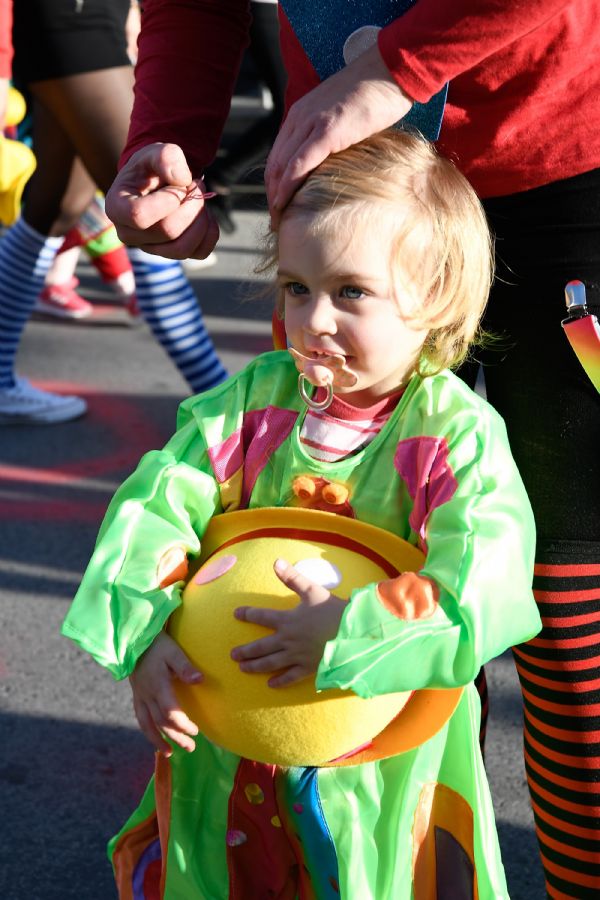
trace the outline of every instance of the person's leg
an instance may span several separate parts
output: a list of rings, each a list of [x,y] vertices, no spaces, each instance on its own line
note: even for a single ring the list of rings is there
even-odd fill
[[[75,239],[84,250],[100,276],[103,282],[111,287],[115,293],[127,306],[132,315],[137,314],[137,305],[135,295],[135,281],[132,266],[125,247],[119,239],[115,227],[106,215],[103,201],[97,193],[79,220],[73,233]]]
[[[116,175],[118,160],[126,138],[132,103],[133,75],[131,67],[125,66],[42,81],[30,85],[30,91],[35,98],[61,127],[70,140],[73,155],[79,157],[94,184],[103,192],[107,191]]]
[[[600,316],[600,172],[590,174],[519,195],[485,202],[497,240],[499,278],[495,283],[485,324],[502,338],[503,350],[484,354],[488,398],[505,418],[512,450],[533,505],[538,534],[534,586],[544,628],[536,639],[513,649],[524,698],[526,770],[548,890],[550,897],[594,898],[600,895],[600,740],[600,479],[598,463],[600,440],[600,407],[598,395],[568,343],[560,323],[565,314],[564,287],[569,280],[580,279],[586,284],[590,310]]]
[[[38,165],[28,187],[28,209],[0,241],[0,424],[67,421],[84,413],[86,408],[85,401],[75,397],[62,397],[37,390],[26,381],[15,376],[14,365],[23,330],[29,318],[62,238],[50,234],[52,224],[57,217],[71,169],[73,156],[70,141],[50,116],[39,110],[35,120],[35,134],[44,149],[38,156]]]
[[[60,211],[52,226],[52,231],[60,235],[67,235],[67,239],[60,246],[51,267],[46,275],[44,286],[37,299],[35,309],[43,314],[60,320],[88,318],[93,313],[93,305],[77,293],[78,280],[75,274],[80,252],[80,245],[75,245],[68,240],[68,236],[76,226],[81,216],[94,198],[96,187],[79,160],[74,159],[68,184],[60,204]]]
[[[77,225],[81,218],[92,203],[97,192],[97,188],[80,159],[77,156],[74,160],[66,190],[61,200],[59,216],[53,224],[53,231],[61,235],[67,234],[71,229]]]
[[[103,204],[97,193],[97,189],[78,157],[74,163],[68,186],[61,202],[61,212],[53,227],[60,234],[65,234],[65,238],[45,279],[45,286],[36,303],[36,311],[60,320],[86,318],[93,314],[94,306],[77,292],[79,282],[75,273],[81,250],[85,251],[101,278],[127,306],[132,315],[137,315],[134,275],[127,251],[117,236],[115,228],[106,215]]]
[[[34,95],[61,125],[93,180],[104,193],[115,178],[119,156],[126,137],[131,106],[133,75],[130,67],[121,67],[36,83],[30,87]],[[219,361],[211,339],[205,328],[197,298],[179,262],[169,261],[167,274],[164,261],[141,251],[130,254],[134,267],[137,293],[141,299],[140,307],[155,336],[168,353],[194,391],[203,390],[224,379],[227,374]],[[167,281],[170,289],[165,291]]]
[[[216,352],[211,338],[204,325],[201,311],[194,290],[185,276],[181,265],[173,260],[157,257],[138,249],[131,249],[129,253],[135,277],[137,302],[140,310],[156,338],[165,349],[195,394],[210,389],[227,378],[227,374]]]

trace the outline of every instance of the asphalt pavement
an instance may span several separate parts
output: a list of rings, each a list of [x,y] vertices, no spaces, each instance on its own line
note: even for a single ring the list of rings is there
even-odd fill
[[[116,895],[104,847],[137,803],[152,768],[152,751],[138,731],[132,712],[128,684],[118,684],[58,632],[91,552],[103,512],[112,493],[145,451],[162,444],[173,431],[178,403],[187,395],[186,386],[144,324],[133,324],[86,263],[79,267],[83,293],[98,304],[95,318],[76,325],[38,320],[29,323],[18,361],[19,371],[39,385],[77,393],[89,400],[89,414],[76,422],[44,427],[2,427],[0,439],[0,900],[112,900]],[[541,900],[545,896],[522,761],[520,693],[510,653],[487,666],[491,707],[487,749],[487,763],[511,897],[515,900]],[[269,302],[252,296],[258,280],[252,273],[259,235],[266,222],[258,202],[236,215],[238,230],[220,241],[215,266],[189,272],[217,348],[230,372],[238,371],[254,355],[271,347]]]

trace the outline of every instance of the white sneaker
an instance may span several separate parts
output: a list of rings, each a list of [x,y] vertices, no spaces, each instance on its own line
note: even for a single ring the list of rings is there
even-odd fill
[[[13,388],[0,388],[0,424],[47,424],[63,422],[77,418],[85,413],[87,409],[87,405],[84,399],[74,396],[67,396],[59,395],[36,388],[26,379],[17,377]]]

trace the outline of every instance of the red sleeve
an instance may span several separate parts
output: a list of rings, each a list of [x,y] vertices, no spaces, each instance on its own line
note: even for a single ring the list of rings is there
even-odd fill
[[[385,63],[403,90],[417,102],[426,102],[448,81],[480,64],[488,57],[507,47],[542,26],[570,4],[567,0],[419,0],[408,12],[384,28],[379,35],[379,48]]]
[[[244,49],[247,45],[250,19],[248,0],[145,0],[138,46],[134,104],[127,142],[121,158],[121,166],[137,149],[156,141],[177,143],[183,149],[193,174],[197,176],[214,159],[228,114],[233,91]]]
[[[10,78],[13,52],[12,45],[12,0],[0,0],[0,78]]]

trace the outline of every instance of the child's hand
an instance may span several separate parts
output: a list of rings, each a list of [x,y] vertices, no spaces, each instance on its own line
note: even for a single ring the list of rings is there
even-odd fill
[[[249,673],[282,672],[269,680],[269,687],[280,687],[291,684],[315,673],[322,656],[325,644],[337,634],[340,621],[347,604],[344,600],[334,595],[326,588],[311,581],[283,560],[277,560],[274,565],[274,571],[282,582],[299,596],[301,602],[293,610],[278,610],[250,607],[241,607],[235,610],[235,618],[273,629],[274,633],[231,650],[231,658],[240,663],[240,670]]]
[[[188,683],[201,682],[203,676],[192,664],[175,641],[166,632],[161,632],[140,659],[129,679],[133,695],[134,710],[141,730],[153,746],[167,757],[173,752],[164,736],[191,753],[196,748],[192,737],[198,734],[198,728],[187,716],[180,707],[172,686],[173,677]]]

